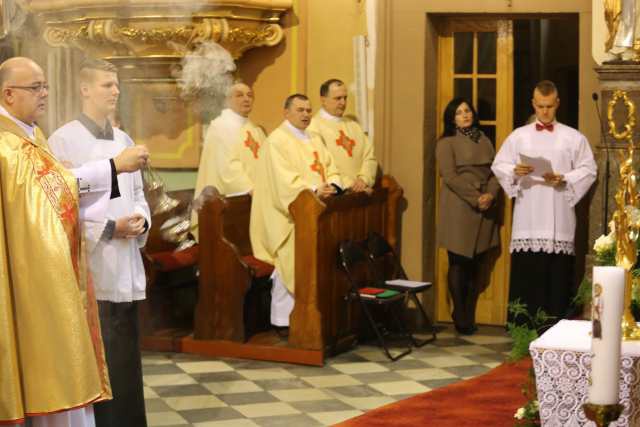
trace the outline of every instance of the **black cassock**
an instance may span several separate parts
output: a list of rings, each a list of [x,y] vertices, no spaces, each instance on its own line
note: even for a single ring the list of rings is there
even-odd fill
[[[555,323],[568,315],[571,303],[575,290],[575,279],[574,274],[575,256],[562,253],[551,253],[526,251],[518,252],[514,251],[511,256],[511,269],[509,302],[518,299],[527,305],[528,310],[532,317],[540,307],[547,315],[555,317],[552,323]],[[524,319],[517,318],[515,323],[521,323]]]

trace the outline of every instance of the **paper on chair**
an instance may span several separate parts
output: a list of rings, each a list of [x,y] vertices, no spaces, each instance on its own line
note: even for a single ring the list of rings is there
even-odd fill
[[[432,284],[429,282],[422,282],[406,280],[398,279],[394,279],[396,280],[388,280],[385,282],[387,285],[400,286],[408,288],[416,288]]]
[[[549,173],[553,173],[553,169],[552,164],[550,160],[543,157],[531,157],[524,154],[520,153],[520,159],[521,163],[534,167],[534,171],[529,175],[537,177],[543,177],[544,174]]]

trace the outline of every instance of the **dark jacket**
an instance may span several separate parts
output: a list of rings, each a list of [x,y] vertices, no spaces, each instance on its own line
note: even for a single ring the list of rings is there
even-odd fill
[[[441,185],[437,233],[439,245],[454,253],[471,258],[499,244],[497,203],[500,186],[490,168],[495,155],[495,151],[489,139],[483,134],[477,143],[459,132],[457,135],[440,139],[436,148],[436,157],[441,178]],[[478,198],[485,193],[491,193],[495,197],[492,206],[484,212],[478,209]]]

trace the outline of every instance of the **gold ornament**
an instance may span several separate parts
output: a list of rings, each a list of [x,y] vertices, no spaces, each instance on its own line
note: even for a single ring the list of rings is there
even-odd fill
[[[637,326],[631,310],[631,302],[633,283],[631,272],[637,261],[637,241],[640,230],[640,224],[631,218],[631,209],[640,207],[640,198],[638,192],[638,185],[640,178],[634,167],[634,146],[632,137],[635,124],[635,105],[625,91],[617,90],[608,105],[609,132],[616,140],[628,140],[627,154],[622,156],[619,171],[620,176],[617,190],[615,195],[616,209],[613,215],[616,239],[616,265],[625,269],[625,292],[624,305],[625,309],[622,322],[622,335],[624,340],[640,340],[640,330]],[[618,133],[616,124],[613,118],[613,111],[616,104],[621,98],[628,109],[627,119],[623,132]]]

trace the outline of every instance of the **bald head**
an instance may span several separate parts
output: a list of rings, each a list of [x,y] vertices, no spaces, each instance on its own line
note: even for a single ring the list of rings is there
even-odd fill
[[[44,75],[42,68],[37,63],[30,59],[25,57],[13,57],[0,64],[0,87],[4,88],[6,84],[11,85],[16,84],[16,79],[20,80],[24,76],[33,73]]]
[[[252,110],[254,99],[254,95],[252,89],[248,85],[239,82],[234,84],[229,90],[227,98],[227,106],[236,113],[244,117],[248,117]]]
[[[42,68],[31,59],[23,57],[15,57],[7,60],[0,64],[0,89],[2,92],[0,102],[3,106],[11,115],[27,124],[31,124],[44,114],[48,92],[48,88]]]

